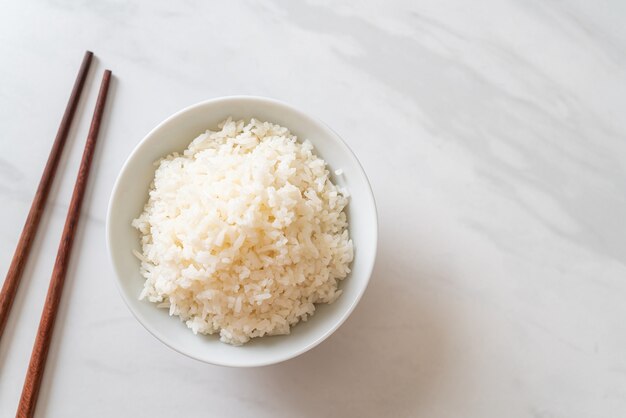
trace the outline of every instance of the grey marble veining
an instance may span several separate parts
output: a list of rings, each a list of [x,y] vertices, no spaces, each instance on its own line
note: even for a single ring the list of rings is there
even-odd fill
[[[336,2],[325,0],[216,2],[15,0],[5,2],[0,18],[0,193],[2,202],[0,264],[7,269],[84,50],[94,50],[95,60],[52,194],[0,351],[0,417],[14,414],[97,92],[100,73],[106,66],[115,73],[109,108],[100,139],[39,404],[38,416],[269,416],[580,417],[614,417],[626,415],[626,239],[626,139],[626,25],[626,3],[615,1],[394,1]],[[117,293],[105,246],[104,221],[109,194],[122,163],[139,140],[157,123],[182,107],[207,98],[236,94],[264,95],[287,101],[327,122],[346,140],[363,164],[374,189],[380,216],[379,254],[371,285],[353,316],[329,340],[307,354],[282,364],[249,371],[203,365],[173,352],[151,337],[132,317]]]

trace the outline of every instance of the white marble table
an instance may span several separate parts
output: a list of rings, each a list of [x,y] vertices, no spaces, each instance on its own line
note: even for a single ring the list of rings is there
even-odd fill
[[[110,67],[116,77],[91,179],[37,411],[39,417],[290,417],[301,416],[538,417],[626,417],[626,63],[625,2],[459,1],[294,2],[108,1],[95,2],[6,0],[0,14],[0,265],[5,275],[84,50],[92,49],[97,55],[48,206],[0,351],[0,417],[14,416],[102,70]],[[132,148],[154,125],[178,109],[203,99],[232,94],[264,95],[287,101],[328,122],[350,144],[368,172],[380,210],[380,237],[378,261],[369,290],[349,321],[324,344],[297,359],[265,368],[242,370],[205,365],[173,352],[148,334],[129,313],[117,292],[105,247],[104,222],[107,200],[117,173]]]

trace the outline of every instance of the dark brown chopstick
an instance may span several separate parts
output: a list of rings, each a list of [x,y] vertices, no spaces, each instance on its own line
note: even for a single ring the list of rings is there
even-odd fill
[[[59,306],[73,242],[78,223],[83,198],[105,105],[112,71],[106,70],[103,76],[97,101],[71,200],[57,254],[46,299],[31,356],[16,416],[18,418],[29,418],[33,416],[48,354],[56,318]]]
[[[88,50],[85,54],[75,82],[61,122],[40,181],[11,263],[0,293],[0,341],[6,325],[8,318],[34,239],[60,159],[85,81],[92,59],[93,53]]]

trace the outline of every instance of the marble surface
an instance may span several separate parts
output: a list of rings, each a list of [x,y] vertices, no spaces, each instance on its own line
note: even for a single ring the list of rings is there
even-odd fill
[[[85,48],[97,54],[35,246],[0,349],[0,417],[14,416],[102,70],[110,67],[116,76],[97,153],[37,411],[39,417],[301,416],[526,417],[626,417],[626,164],[626,25],[626,3],[618,1],[431,1],[299,2],[284,0],[228,2],[6,0],[0,14],[0,264],[6,272]],[[158,342],[135,321],[116,290],[105,246],[105,209],[117,172],[134,145],[162,119],[181,108],[204,99],[231,94],[264,95],[290,102],[325,121],[349,142],[370,177],[380,211],[379,255],[370,288],[351,318],[325,343],[299,358],[271,367],[242,370],[205,365],[177,354]]]

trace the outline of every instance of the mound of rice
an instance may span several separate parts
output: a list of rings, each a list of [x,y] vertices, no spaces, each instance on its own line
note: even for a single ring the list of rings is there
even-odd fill
[[[135,253],[141,260],[141,272],[146,280],[141,296],[180,317],[194,333],[212,334],[219,332],[221,341],[236,345],[244,344],[252,338],[267,335],[288,334],[291,326],[313,314],[317,303],[332,303],[341,293],[337,282],[347,276],[353,256],[353,246],[348,234],[345,208],[348,203],[348,192],[331,183],[325,161],[316,156],[309,140],[299,143],[287,128],[253,119],[248,123],[229,119],[219,124],[219,131],[207,131],[192,142],[182,155],[175,153],[160,160],[144,211],[132,224],[141,233],[142,253]]]

